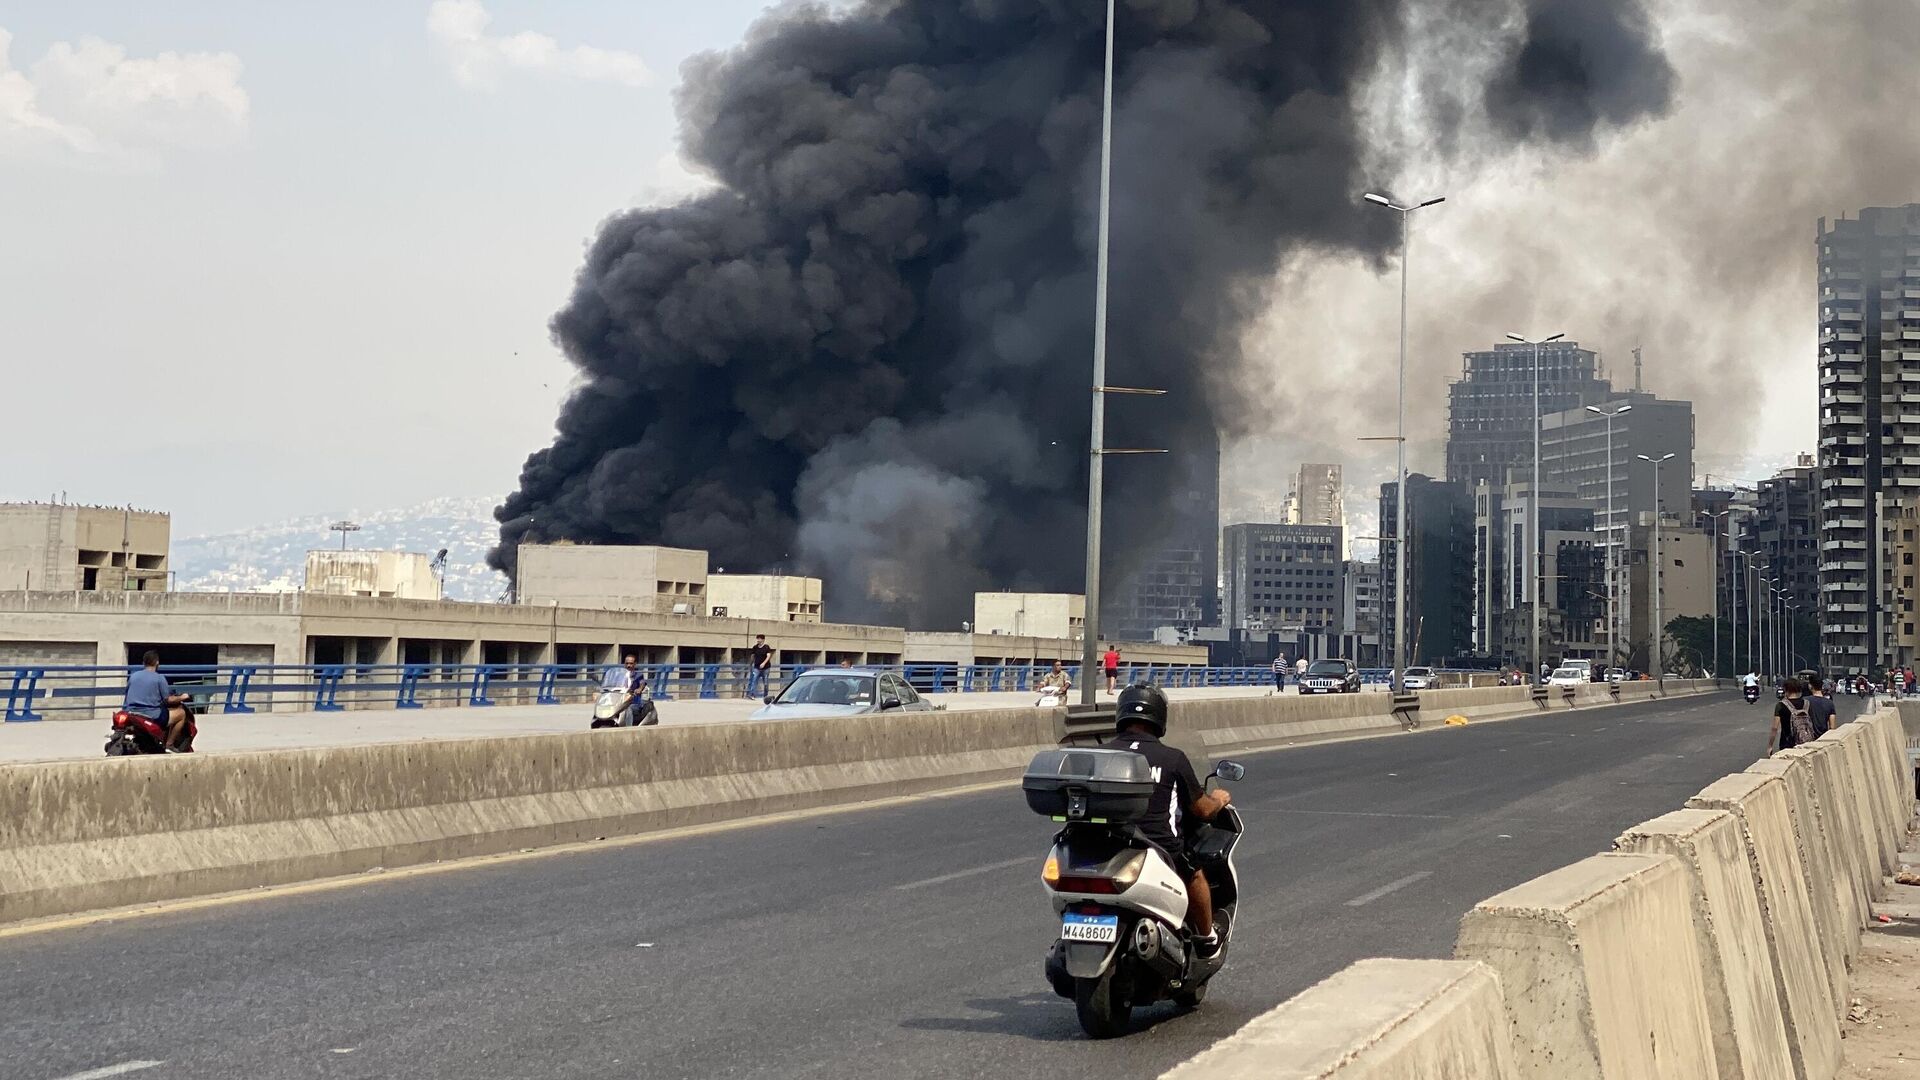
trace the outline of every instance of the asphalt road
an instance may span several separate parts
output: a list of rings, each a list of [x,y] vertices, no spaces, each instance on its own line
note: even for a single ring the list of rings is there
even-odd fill
[[[1252,755],[1236,795],[1250,828],[1238,855],[1245,895],[1232,958],[1200,1012],[1181,1015],[1162,1005],[1130,1039],[1094,1044],[1080,1036],[1070,1005],[1047,992],[1040,961],[1056,927],[1037,878],[1052,829],[1007,788],[432,874],[0,939],[0,1072],[9,1080],[56,1080],[116,1065],[161,1063],[119,1075],[170,1077],[821,1077],[1155,1076],[1303,988],[1362,956],[1448,956],[1461,914],[1490,894],[1605,847],[1624,827],[1675,808],[1713,778],[1743,768],[1761,751],[1768,711],[1725,694]]]

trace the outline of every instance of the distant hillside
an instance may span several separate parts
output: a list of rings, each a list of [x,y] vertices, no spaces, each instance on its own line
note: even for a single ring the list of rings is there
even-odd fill
[[[444,546],[449,552],[444,591],[448,599],[481,602],[496,601],[507,588],[507,578],[485,565],[486,552],[498,541],[498,528],[491,515],[498,498],[439,498],[404,509],[349,513],[345,517],[363,527],[348,537],[349,547],[366,550],[404,550],[432,555]],[[297,590],[301,586],[307,550],[339,547],[340,535],[327,529],[339,516],[293,519],[233,533],[172,539],[175,588],[186,591],[252,592]]]

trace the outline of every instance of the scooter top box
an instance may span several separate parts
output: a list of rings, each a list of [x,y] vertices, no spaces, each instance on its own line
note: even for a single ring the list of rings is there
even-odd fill
[[[1145,816],[1155,784],[1147,758],[1128,750],[1087,748],[1045,750],[1033,759],[1023,777],[1023,787],[1029,807],[1038,814],[1071,821],[1132,822]]]

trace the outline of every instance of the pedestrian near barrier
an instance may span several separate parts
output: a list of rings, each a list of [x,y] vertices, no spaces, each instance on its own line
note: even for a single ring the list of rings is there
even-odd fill
[[[768,692],[768,679],[773,651],[764,634],[757,634],[751,650],[751,658],[745,696],[750,697],[762,696]]]

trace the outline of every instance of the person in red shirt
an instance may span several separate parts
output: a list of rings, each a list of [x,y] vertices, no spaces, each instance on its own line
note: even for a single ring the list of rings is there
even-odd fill
[[[1116,692],[1120,660],[1120,656],[1116,648],[1110,644],[1103,655],[1103,667],[1109,693]]]

